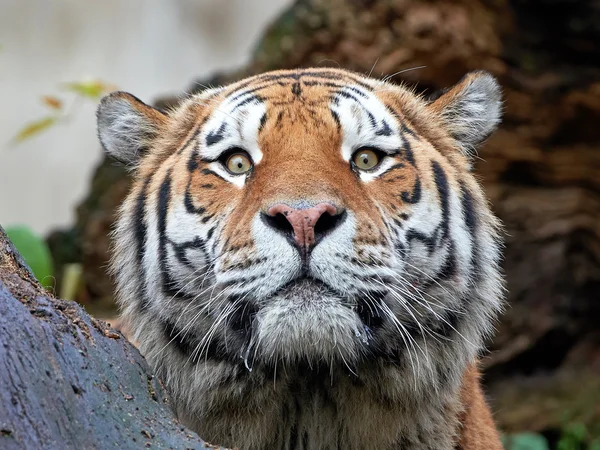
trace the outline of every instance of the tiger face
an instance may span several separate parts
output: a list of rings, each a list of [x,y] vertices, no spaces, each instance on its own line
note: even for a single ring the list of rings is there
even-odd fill
[[[133,187],[121,209],[115,235],[113,266],[125,318],[129,321],[142,350],[172,385],[184,382],[172,366],[175,358],[188,368],[204,364],[226,364],[242,376],[279,367],[325,367],[332,371],[340,368],[360,377],[361,368],[378,360],[406,369],[406,380],[434,385],[458,378],[479,349],[500,304],[502,286],[498,266],[499,252],[498,225],[471,170],[472,152],[495,129],[500,117],[500,90],[492,76],[476,71],[434,100],[426,100],[409,89],[342,70],[308,69],[267,73],[187,98],[173,112],[161,113],[126,93],[114,93],[103,99],[98,111],[99,137],[107,152],[133,168]]]

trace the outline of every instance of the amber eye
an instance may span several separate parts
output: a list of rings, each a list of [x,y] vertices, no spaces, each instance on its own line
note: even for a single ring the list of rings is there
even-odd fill
[[[380,160],[379,152],[373,150],[368,148],[363,148],[354,153],[352,160],[355,167],[361,170],[371,170],[379,164]]]
[[[252,169],[253,165],[248,155],[244,153],[234,153],[227,157],[225,164],[226,168],[233,174],[244,174]]]

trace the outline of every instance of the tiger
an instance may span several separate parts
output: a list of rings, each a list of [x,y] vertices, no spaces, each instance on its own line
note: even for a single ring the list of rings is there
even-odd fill
[[[504,305],[504,283],[501,267],[502,225],[493,213],[473,168],[476,149],[500,124],[502,106],[501,89],[494,76],[482,71],[470,72],[455,85],[427,98],[409,86],[337,68],[307,68],[267,72],[192,94],[168,111],[158,110],[125,92],[113,92],[102,99],[97,111],[98,137],[106,152],[131,170],[132,186],[118,213],[113,233],[112,268],[122,317],[151,367],[166,387],[176,418],[207,441],[245,450],[351,450],[367,448],[394,450],[501,450],[500,438],[479,380],[479,366],[486,341]]]

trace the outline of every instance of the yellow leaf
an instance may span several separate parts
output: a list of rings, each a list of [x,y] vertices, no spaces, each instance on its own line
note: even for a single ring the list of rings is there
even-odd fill
[[[56,97],[52,96],[43,96],[41,99],[44,104],[52,109],[58,110],[62,109],[63,105],[62,101]]]
[[[24,126],[17,134],[14,139],[17,142],[21,142],[34,136],[44,131],[56,123],[59,117],[53,116],[48,116],[41,119],[30,123]]]
[[[74,82],[65,84],[65,88],[80,95],[94,99],[98,99],[104,94],[110,91],[115,90],[115,86],[105,83],[99,80],[89,80],[91,81]]]

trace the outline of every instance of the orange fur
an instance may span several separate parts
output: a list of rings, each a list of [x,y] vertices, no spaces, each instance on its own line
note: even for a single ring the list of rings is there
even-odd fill
[[[472,365],[465,372],[463,383],[461,390],[461,399],[464,409],[460,420],[461,426],[457,450],[501,450],[503,449],[498,432],[494,423],[489,407],[486,402],[479,380],[480,375],[476,366]]]

